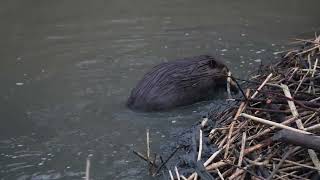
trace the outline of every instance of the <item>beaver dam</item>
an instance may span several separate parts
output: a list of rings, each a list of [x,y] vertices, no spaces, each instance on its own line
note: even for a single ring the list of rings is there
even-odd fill
[[[191,130],[191,142],[181,143],[169,154],[162,156],[154,154],[150,155],[149,140],[149,134],[147,130],[147,155],[135,151],[139,157],[147,161],[150,174],[154,176],[163,174],[164,179],[238,179],[320,179],[320,121],[319,117],[320,107],[320,66],[318,65],[320,57],[320,35],[312,39],[297,39],[297,46],[283,53],[283,57],[275,63],[268,66],[261,66],[259,70],[247,80],[241,84],[241,80],[234,78],[241,86],[241,94],[236,97],[232,97],[227,100],[228,105],[221,109],[213,110]]]

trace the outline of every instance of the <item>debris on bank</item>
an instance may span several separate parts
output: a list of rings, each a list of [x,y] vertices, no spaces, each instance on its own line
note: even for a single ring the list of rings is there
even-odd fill
[[[176,162],[175,166],[169,167],[167,171],[171,179],[223,179],[303,179],[320,179],[320,92],[320,35],[312,39],[296,39],[299,47],[283,52],[283,58],[276,63],[263,67],[245,83],[241,90],[242,97],[228,99],[233,104],[222,110],[214,111],[198,125],[196,143],[189,145],[196,149],[194,160],[194,167],[185,172],[186,162]],[[179,146],[167,159],[157,162],[157,155],[152,161],[148,152],[148,158],[141,154],[139,156],[149,162],[150,173],[154,175],[163,170],[166,164],[179,149],[192,149],[186,146]],[[202,150],[209,145],[214,151],[208,155]]]

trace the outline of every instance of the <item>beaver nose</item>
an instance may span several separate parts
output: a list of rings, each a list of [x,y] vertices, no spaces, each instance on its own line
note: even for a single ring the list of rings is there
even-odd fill
[[[237,94],[239,91],[238,87],[235,81],[231,79],[230,84],[231,86],[231,90],[232,92]]]
[[[230,84],[231,91],[234,93],[238,93],[238,88],[237,84],[234,79],[233,79],[230,71],[228,70],[227,74],[228,78],[230,75],[230,79],[228,80]]]

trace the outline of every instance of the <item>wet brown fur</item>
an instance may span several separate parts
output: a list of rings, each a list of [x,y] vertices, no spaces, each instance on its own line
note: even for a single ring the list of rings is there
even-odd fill
[[[222,63],[216,60],[213,56],[207,55],[203,55],[201,56],[191,57],[165,63],[156,66],[142,78],[134,89],[132,90],[127,102],[128,107],[135,110],[148,111],[154,111],[165,110],[180,106],[189,105],[200,101],[209,100],[217,90],[217,88],[226,87],[226,79],[228,68]]]

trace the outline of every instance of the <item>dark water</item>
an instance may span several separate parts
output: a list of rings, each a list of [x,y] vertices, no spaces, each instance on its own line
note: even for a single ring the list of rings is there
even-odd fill
[[[125,108],[124,103],[131,89],[147,70],[156,64],[180,57],[192,56],[207,53],[213,54],[224,60],[236,76],[243,77],[257,68],[261,62],[266,63],[275,58],[274,52],[284,50],[289,38],[311,36],[320,29],[319,12],[320,0],[249,1],[181,0],[162,1],[150,0],[131,1],[127,0],[95,0],[89,1],[79,0],[57,1],[41,0],[28,1],[16,0],[1,0],[0,5],[0,116],[1,120],[0,135],[0,179],[6,180],[17,179],[21,180],[28,179],[36,180],[45,179],[81,179],[84,175],[86,157],[92,154],[92,179],[147,179],[145,165],[131,153],[132,149],[144,152],[145,148],[145,129],[150,127],[153,150],[159,151],[162,144],[169,144],[177,132],[197,121],[210,107],[219,102],[199,104],[165,113],[135,113]]]

